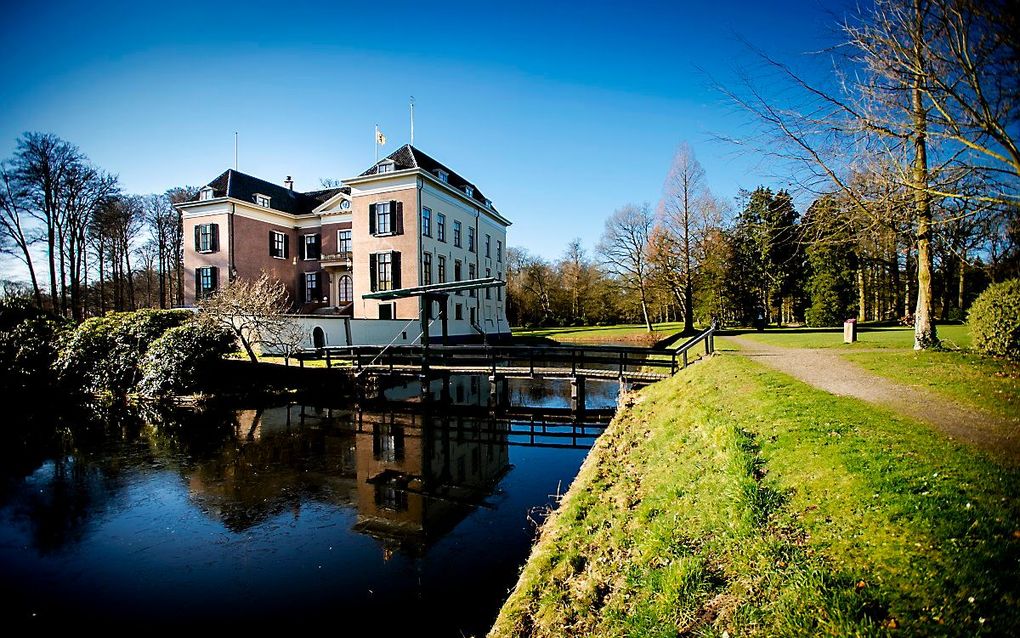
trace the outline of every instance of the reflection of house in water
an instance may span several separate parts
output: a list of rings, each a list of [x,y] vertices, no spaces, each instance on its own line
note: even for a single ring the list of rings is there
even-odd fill
[[[436,418],[412,414],[383,414],[361,413],[357,417],[358,518],[357,529],[409,551],[421,550],[450,530],[488,496],[509,467],[507,430],[494,420],[458,419],[440,421]]]
[[[437,420],[417,414],[371,413],[294,406],[237,412],[237,438],[227,443],[217,455],[200,461],[189,476],[189,489],[207,512],[236,533],[290,510],[298,517],[303,503],[317,502],[358,508],[357,530],[383,540],[388,549],[399,548],[417,554],[456,525],[476,507],[483,504],[509,466],[507,431],[498,421],[473,419]]]

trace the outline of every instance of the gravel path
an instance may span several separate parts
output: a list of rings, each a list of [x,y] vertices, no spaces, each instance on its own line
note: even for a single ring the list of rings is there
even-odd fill
[[[751,358],[818,388],[837,395],[848,396],[886,407],[894,411],[930,424],[952,438],[964,441],[1006,460],[1011,464],[1020,465],[1020,429],[1015,421],[963,407],[945,398],[924,390],[898,383],[876,375],[845,359],[830,350],[790,348],[768,345],[752,340],[739,337],[719,337],[730,340],[742,349],[736,353]]]

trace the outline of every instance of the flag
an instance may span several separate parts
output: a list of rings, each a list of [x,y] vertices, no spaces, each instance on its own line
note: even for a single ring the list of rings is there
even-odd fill
[[[379,145],[385,145],[386,139],[382,132],[380,132],[377,126],[376,131],[376,143]]]

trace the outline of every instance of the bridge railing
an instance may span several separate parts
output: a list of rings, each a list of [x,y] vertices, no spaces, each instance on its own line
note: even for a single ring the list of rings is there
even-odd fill
[[[325,359],[327,367],[339,364],[353,367],[357,371],[367,368],[388,368],[392,371],[409,367],[419,367],[424,370],[437,367],[487,369],[494,375],[503,367],[527,368],[532,375],[537,371],[555,369],[575,375],[582,369],[616,370],[622,378],[628,372],[648,368],[673,374],[689,365],[689,355],[699,344],[703,344],[706,355],[714,352],[714,324],[675,349],[660,350],[644,347],[593,345],[526,346],[522,345],[431,345],[427,348],[419,345],[379,346],[334,346],[300,350],[295,356],[302,366],[308,359]]]

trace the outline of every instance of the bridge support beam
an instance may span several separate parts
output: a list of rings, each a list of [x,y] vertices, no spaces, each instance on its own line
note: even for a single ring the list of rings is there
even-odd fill
[[[506,377],[499,375],[491,375],[488,377],[489,387],[489,402],[490,410],[495,411],[501,410],[509,405],[509,381]]]
[[[585,382],[586,380],[584,376],[575,376],[571,378],[571,409],[575,412],[584,412],[585,408],[586,400]]]

